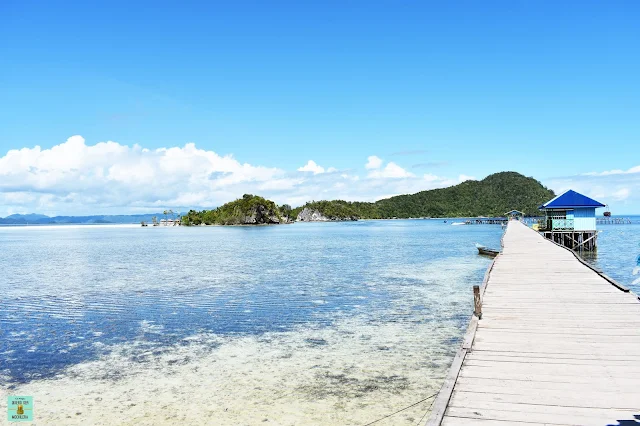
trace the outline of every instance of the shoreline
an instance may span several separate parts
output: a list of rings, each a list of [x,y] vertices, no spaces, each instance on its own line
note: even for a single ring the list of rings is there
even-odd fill
[[[421,220],[428,220],[432,221],[443,220],[461,220],[465,219],[469,220],[484,219],[507,219],[500,217],[494,217],[484,216],[470,217],[466,216],[464,217],[439,217],[409,218],[368,218],[353,220],[325,220],[303,221],[295,221],[280,223],[237,224],[226,225],[222,224],[211,224],[167,226],[146,226],[150,228],[196,227],[249,227],[266,226],[289,225],[300,223],[337,223],[360,222],[376,221]],[[23,228],[45,229],[50,228],[129,228],[143,227],[138,223],[44,223],[42,224],[0,224],[0,229]],[[632,220],[631,225],[640,223],[640,215],[616,215],[611,218],[628,218]],[[534,219],[542,216],[527,216],[528,219]]]
[[[100,224],[93,224],[89,223],[85,224],[73,223],[60,223],[52,224],[51,223],[47,224],[0,224],[0,229],[14,229],[18,228],[23,229],[27,228],[34,229],[61,228],[130,228],[141,227],[140,223],[136,224],[132,224],[126,223],[120,224],[116,223]]]

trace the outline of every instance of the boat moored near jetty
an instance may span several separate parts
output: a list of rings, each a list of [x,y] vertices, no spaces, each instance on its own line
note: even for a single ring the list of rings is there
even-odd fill
[[[476,243],[476,248],[477,248],[480,255],[483,255],[492,257],[496,257],[500,252],[499,250],[492,249],[485,246],[479,245],[481,244]]]

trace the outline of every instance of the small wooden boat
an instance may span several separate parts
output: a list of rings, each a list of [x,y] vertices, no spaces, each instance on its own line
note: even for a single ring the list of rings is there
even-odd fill
[[[500,252],[499,250],[495,250],[478,244],[476,244],[476,248],[477,248],[480,255],[484,255],[492,257],[496,257]]]

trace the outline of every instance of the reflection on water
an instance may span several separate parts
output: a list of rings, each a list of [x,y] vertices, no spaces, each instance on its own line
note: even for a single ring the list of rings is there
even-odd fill
[[[264,420],[284,424],[362,424],[417,401],[437,391],[471,313],[471,285],[479,283],[490,260],[477,256],[474,242],[499,247],[500,228],[495,226],[452,227],[437,221],[417,220],[413,221],[371,221],[248,228],[237,227],[177,228],[0,228],[0,271],[4,308],[0,314],[1,384],[15,392],[38,396],[40,415],[52,422],[71,424],[167,424],[179,421],[199,424],[212,418],[221,424],[254,424]],[[428,409],[428,402],[400,414],[391,424],[412,424]],[[71,413],[62,408],[66,397],[78,398],[86,409]]]

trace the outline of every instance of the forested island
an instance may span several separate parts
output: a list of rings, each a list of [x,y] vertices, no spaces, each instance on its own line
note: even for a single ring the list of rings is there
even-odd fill
[[[211,210],[196,211],[191,210],[182,219],[182,225],[218,224],[223,225],[266,224],[290,223],[296,221],[333,221],[367,219],[378,219],[424,217],[456,217],[501,216],[509,210],[516,209],[532,216],[538,214],[538,206],[554,197],[554,192],[535,179],[515,172],[503,172],[490,175],[480,181],[467,181],[451,187],[423,191],[413,194],[396,196],[374,202],[351,202],[342,200],[320,201],[312,201],[295,208],[285,204],[279,206],[272,201],[256,195],[246,194],[241,198]]]
[[[246,194],[241,198],[225,204],[215,209],[209,210],[205,210],[198,212],[191,210],[186,215],[182,217],[182,224],[187,226],[204,224],[209,225],[215,224],[222,225],[237,225],[276,224],[295,221],[289,213],[293,210],[287,205],[279,206],[272,201],[256,195]]]

